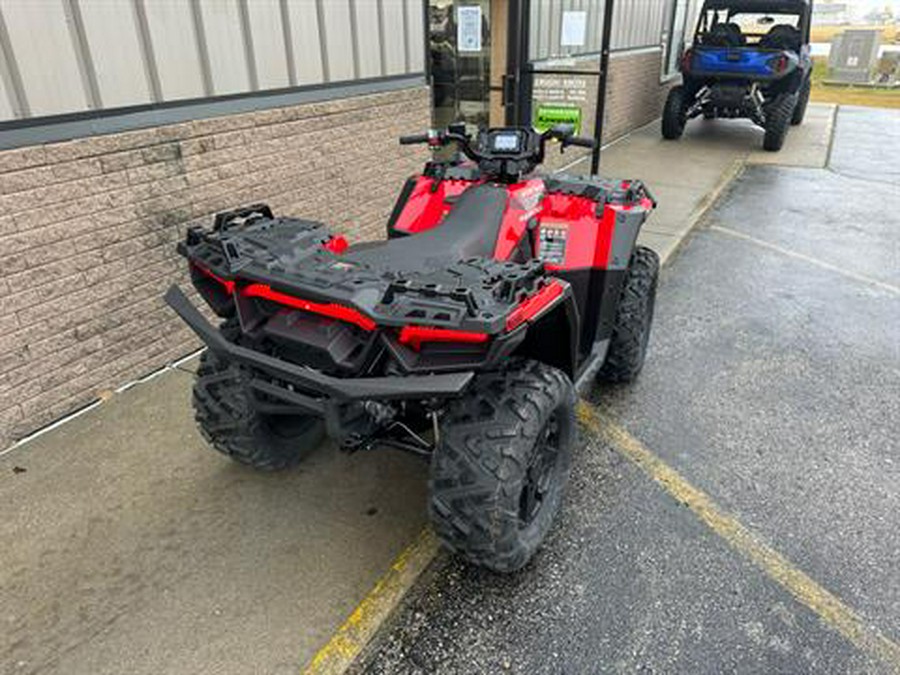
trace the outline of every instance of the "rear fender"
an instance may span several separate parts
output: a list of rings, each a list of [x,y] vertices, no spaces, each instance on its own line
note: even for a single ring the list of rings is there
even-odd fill
[[[572,294],[568,294],[559,302],[553,308],[528,326],[526,336],[517,349],[514,355],[539,361],[565,372],[569,377],[574,379],[578,363],[579,333],[579,317],[576,303]]]

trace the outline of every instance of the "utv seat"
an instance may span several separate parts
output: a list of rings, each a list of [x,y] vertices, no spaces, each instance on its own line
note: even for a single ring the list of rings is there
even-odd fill
[[[709,46],[724,47],[739,47],[746,46],[747,42],[747,37],[743,34],[739,25],[735,23],[724,23],[713,26],[707,36],[705,41]]]
[[[420,233],[379,242],[369,242],[351,246],[342,257],[344,261],[360,263],[382,271],[406,272],[429,271],[445,268],[461,260],[477,257],[492,257],[500,231],[507,200],[507,192],[502,188],[489,185],[480,185],[470,188],[462,193],[451,210],[439,225]]]
[[[798,29],[786,24],[773,26],[769,32],[759,41],[759,47],[768,49],[791,50],[789,51],[799,52],[801,48],[801,35]]]

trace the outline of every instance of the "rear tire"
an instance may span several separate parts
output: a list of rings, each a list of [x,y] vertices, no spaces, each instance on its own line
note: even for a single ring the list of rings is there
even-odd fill
[[[683,134],[686,123],[685,106],[685,93],[683,85],[679,85],[672,88],[669,93],[664,108],[662,122],[662,134],[665,139],[670,140],[680,139]]]
[[[779,151],[783,146],[798,100],[796,94],[784,94],[779,96],[767,107],[766,114],[765,133],[763,146],[766,151]]]
[[[811,78],[807,76],[798,94],[798,100],[793,112],[791,119],[791,124],[795,126],[799,125],[803,122],[810,98],[811,94]]]
[[[598,380],[608,382],[630,382],[636,378],[644,364],[652,323],[660,263],[657,254],[649,248],[637,246],[632,256],[621,293],[611,340],[604,363],[597,375]]]
[[[249,389],[250,374],[246,369],[207,350],[202,354],[193,390],[193,401],[196,421],[203,436],[213,448],[236,462],[263,471],[282,470],[296,465],[320,444],[324,437],[324,422],[318,418],[304,415],[288,416],[262,414],[252,407]],[[226,321],[221,330],[231,340],[241,333],[235,321]]]
[[[559,508],[570,468],[572,448],[576,435],[574,386],[563,372],[536,361],[513,360],[502,370],[480,374],[466,395],[450,404],[441,426],[440,443],[433,456],[429,484],[429,514],[435,531],[444,545],[474,563],[497,572],[510,573],[525,566],[542,543]]]

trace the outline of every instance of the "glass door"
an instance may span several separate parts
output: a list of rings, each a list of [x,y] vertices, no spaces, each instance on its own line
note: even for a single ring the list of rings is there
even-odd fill
[[[436,128],[446,127],[449,123],[462,121],[477,127],[487,127],[489,122],[491,37],[490,30],[490,0],[429,0],[429,49],[434,102],[433,123]]]

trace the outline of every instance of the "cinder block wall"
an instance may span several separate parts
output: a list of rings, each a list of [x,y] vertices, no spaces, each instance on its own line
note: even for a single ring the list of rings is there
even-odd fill
[[[662,65],[662,50],[655,50],[649,52],[625,53],[620,56],[614,56],[610,62],[610,74],[608,86],[604,130],[604,142],[608,142],[652,121],[661,116],[665,100],[669,90],[677,81],[673,80],[660,84],[660,77]]]
[[[423,87],[216,118],[0,152],[0,447],[96,399],[103,392],[139,377],[198,347],[198,342],[159,298],[171,282],[187,283],[185,263],[173,249],[190,224],[208,224],[214,212],[257,201],[267,201],[277,212],[319,219],[353,238],[383,237],[385,222],[405,177],[419,169],[428,152],[421,147],[400,148],[396,137],[428,128],[430,120],[428,89]]]

